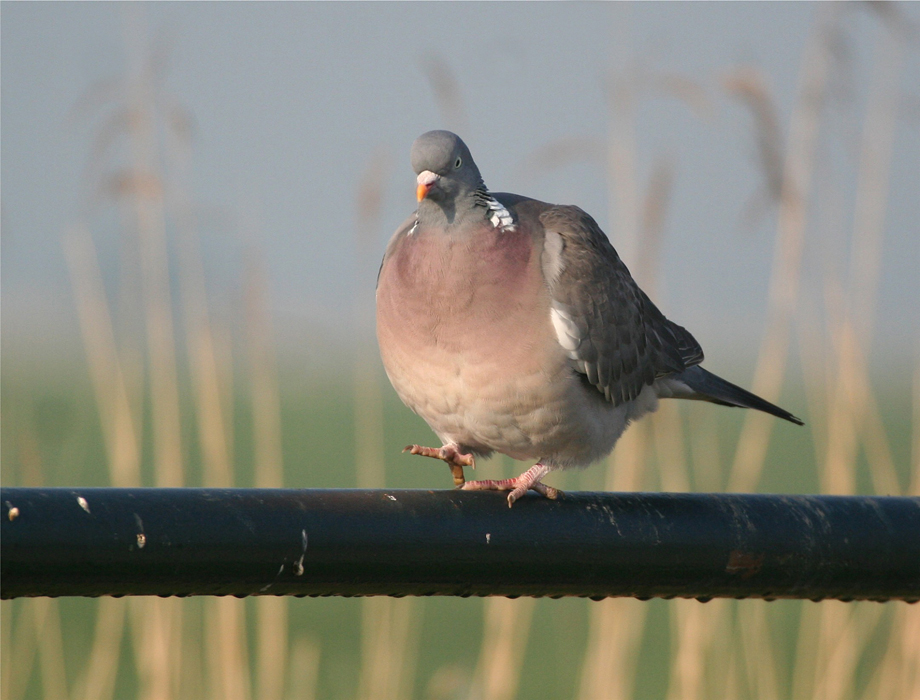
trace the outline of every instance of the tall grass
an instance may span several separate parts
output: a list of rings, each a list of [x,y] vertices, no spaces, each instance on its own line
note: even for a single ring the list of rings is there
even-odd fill
[[[509,700],[516,697],[809,699],[844,700],[920,698],[920,607],[901,604],[609,599],[601,602],[491,599],[481,601],[372,598],[362,600],[214,599],[184,600],[15,601],[2,603],[0,689],[3,698],[235,698],[436,698]],[[241,338],[213,310],[201,255],[191,176],[195,155],[188,120],[163,91],[161,53],[138,49],[120,91],[93,89],[85,104],[96,111],[100,126],[90,171],[107,199],[89,198],[87,213],[62,236],[83,343],[94,422],[72,420],[87,459],[99,452],[109,485],[322,485],[391,487],[422,466],[399,456],[399,448],[421,429],[386,388],[370,338],[355,337],[351,386],[299,389],[276,360],[269,298],[270,282],[257,250],[249,250],[238,307]],[[809,433],[773,440],[773,418],[666,402],[657,414],[630,427],[603,469],[554,476],[567,488],[751,491],[782,482],[788,489],[817,488],[824,493],[920,494],[920,361],[912,374],[910,418],[900,421],[870,376],[891,164],[900,98],[898,80],[908,46],[896,23],[878,24],[865,110],[855,145],[856,197],[842,197],[836,179],[826,176],[828,152],[844,139],[835,129],[828,87],[840,77],[849,7],[821,5],[803,55],[790,119],[783,125],[767,77],[752,66],[733,67],[723,78],[724,95],[748,109],[762,186],[760,208],[775,213],[776,227],[766,322],[750,386],[775,402],[799,367]],[[645,94],[661,92],[708,116],[722,97],[685,77],[636,71],[615,74],[608,83],[610,116],[606,152],[614,243],[653,299],[668,297],[658,270],[667,235],[671,192],[681,178],[679,164],[639,152],[637,113]],[[32,383],[22,385],[4,368],[3,451],[5,483],[63,483],[40,408],[54,392],[80,416],[83,395]],[[370,285],[383,237],[381,210],[390,171],[386,155],[372,157],[357,194],[355,227],[356,289],[366,290],[353,312],[357,329],[370,327]],[[428,57],[429,79],[447,125],[467,120],[459,83],[444,60]],[[122,223],[117,285],[102,272],[99,227],[104,209],[117,211]],[[537,162],[549,168],[597,150],[577,136],[541,149]],[[145,46],[144,14],[126,9],[125,33],[131,47]],[[303,465],[304,450],[324,454],[323,474]],[[506,459],[480,464],[483,471],[513,468]],[[638,175],[643,162],[654,163],[647,182]],[[425,481],[449,483],[445,469]]]

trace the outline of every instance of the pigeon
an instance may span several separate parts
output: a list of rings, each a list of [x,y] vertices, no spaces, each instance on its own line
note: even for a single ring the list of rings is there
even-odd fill
[[[422,134],[411,147],[411,164],[416,174],[418,208],[396,231],[387,246],[378,275],[376,297],[377,337],[385,372],[402,402],[425,420],[443,444],[439,447],[409,445],[404,451],[442,460],[450,466],[455,485],[461,489],[506,491],[509,507],[530,490],[554,500],[562,493],[541,481],[554,470],[588,466],[608,455],[628,424],[657,409],[660,398],[681,398],[759,410],[800,425],[804,423],[785,410],[701,368],[702,347],[686,329],[667,319],[637,284],[594,218],[576,206],[550,204],[522,196],[488,191],[466,144],[453,132],[438,130]],[[514,479],[466,481],[462,469],[495,452],[535,464]]]

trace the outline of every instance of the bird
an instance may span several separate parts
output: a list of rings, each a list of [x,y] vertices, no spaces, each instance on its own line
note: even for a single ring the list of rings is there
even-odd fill
[[[450,468],[456,488],[506,492],[509,507],[530,490],[553,500],[562,492],[541,482],[552,471],[587,466],[607,456],[630,423],[657,409],[660,398],[703,400],[719,405],[756,409],[799,425],[804,422],[787,411],[702,368],[703,349],[687,329],[667,319],[637,284],[596,221],[578,206],[550,204],[527,197],[488,190],[465,142],[451,131],[432,130],[416,138],[409,155],[416,178],[417,209],[396,231],[386,248],[378,274],[376,293],[376,330],[381,357],[387,376],[402,402],[427,422],[442,443],[440,448],[411,444],[403,451],[443,460]],[[512,479],[466,481],[462,469],[495,452],[534,464]]]

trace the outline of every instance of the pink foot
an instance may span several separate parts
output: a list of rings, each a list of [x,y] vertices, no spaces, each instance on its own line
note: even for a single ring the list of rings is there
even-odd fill
[[[438,448],[434,448],[417,445],[408,445],[402,451],[415,455],[419,455],[442,460],[446,462],[450,468],[455,485],[460,488],[466,483],[463,470],[463,466],[469,466],[475,469],[475,461],[473,455],[460,453],[456,445],[449,444]]]
[[[533,490],[545,497],[554,500],[562,496],[562,491],[541,483],[541,479],[550,472],[550,468],[540,463],[538,463],[516,478],[500,480],[483,480],[467,482],[460,487],[465,490],[489,490],[510,491],[507,499],[509,507],[529,490]]]

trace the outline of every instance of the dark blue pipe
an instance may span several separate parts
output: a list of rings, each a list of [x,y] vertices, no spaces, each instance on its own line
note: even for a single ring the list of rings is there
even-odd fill
[[[567,493],[559,502],[528,495],[509,509],[501,493],[450,491],[204,489],[8,488],[0,489],[0,594],[4,599],[24,596],[177,595],[433,595],[696,597],[920,600],[920,498],[644,493]]]

